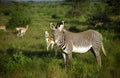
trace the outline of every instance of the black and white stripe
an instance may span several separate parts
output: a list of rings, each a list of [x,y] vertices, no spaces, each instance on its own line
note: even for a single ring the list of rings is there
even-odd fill
[[[68,61],[71,61],[72,56],[72,52],[83,53],[87,52],[88,50],[92,48],[96,56],[98,64],[101,66],[101,62],[100,49],[102,48],[104,55],[106,55],[105,50],[104,50],[102,41],[103,39],[102,35],[98,32],[94,30],[88,30],[83,32],[77,33],[70,32],[64,29],[64,24],[63,20],[62,23],[58,23],[55,28],[54,26],[51,22],[50,25],[51,29],[55,30],[54,31],[54,39],[56,44],[61,47],[61,48],[65,54],[63,54],[64,59],[64,63],[68,62],[67,61],[68,58]],[[65,55],[66,54],[68,55]]]

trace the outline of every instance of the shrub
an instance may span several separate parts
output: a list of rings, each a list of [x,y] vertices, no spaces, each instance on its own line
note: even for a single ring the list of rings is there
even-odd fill
[[[5,72],[6,72],[7,69],[6,66],[8,62],[9,58],[9,56],[5,54],[1,55],[0,56],[0,71]]]
[[[12,29],[18,26],[27,26],[25,25],[30,24],[31,20],[31,17],[30,12],[28,8],[28,5],[20,3],[13,3],[14,7],[15,5],[14,10],[13,9],[10,15],[11,19],[9,21],[7,25],[7,28],[11,28]]]
[[[27,64],[31,62],[31,59],[27,57],[21,52],[15,52],[17,53],[12,53],[14,54],[10,55],[6,53],[6,55],[4,52],[4,54],[0,56],[0,70],[4,72],[6,72],[14,70],[20,70],[25,68]]]
[[[18,26],[27,26],[25,25],[30,24],[31,20],[29,14],[25,13],[27,12],[21,11],[16,11],[18,12],[14,12],[11,17],[12,17],[9,22],[7,26],[7,27],[12,29],[13,28],[17,27]]]
[[[109,19],[105,11],[106,9],[106,7],[107,5],[103,3],[97,2],[95,3],[91,3],[87,6],[89,7],[86,7],[86,13],[85,11],[84,15],[87,19],[88,24],[92,24],[93,25],[97,23],[98,22],[108,22],[109,20]]]
[[[95,27],[99,29],[102,29],[107,30],[108,28],[108,26],[106,26],[106,22],[107,24],[110,20],[106,14],[103,13],[99,14],[101,13],[97,13],[93,15],[92,15],[87,19],[87,23],[91,26]],[[100,26],[101,25],[97,25],[97,26],[95,25],[99,23],[100,23],[104,24]]]
[[[68,12],[67,15],[69,17],[77,17],[81,15],[81,7],[82,9],[81,5],[86,1],[84,0],[67,0],[65,1],[71,2],[71,7]]]

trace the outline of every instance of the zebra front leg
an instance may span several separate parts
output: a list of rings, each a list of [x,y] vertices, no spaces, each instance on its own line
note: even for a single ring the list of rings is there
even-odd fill
[[[72,53],[68,54],[67,55],[67,64],[71,64],[72,58]]]
[[[66,59],[66,53],[62,53],[64,66],[66,67],[67,62],[66,61],[67,57]]]

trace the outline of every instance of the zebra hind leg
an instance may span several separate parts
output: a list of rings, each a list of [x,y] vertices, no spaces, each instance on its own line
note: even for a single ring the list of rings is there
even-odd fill
[[[93,50],[95,54],[97,61],[99,66],[101,67],[101,58],[100,53],[98,49],[93,48]]]

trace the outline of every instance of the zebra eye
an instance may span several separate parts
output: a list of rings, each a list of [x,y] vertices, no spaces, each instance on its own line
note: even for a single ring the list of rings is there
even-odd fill
[[[61,41],[58,42],[61,43]]]
[[[59,42],[60,43],[62,43],[61,39]]]

